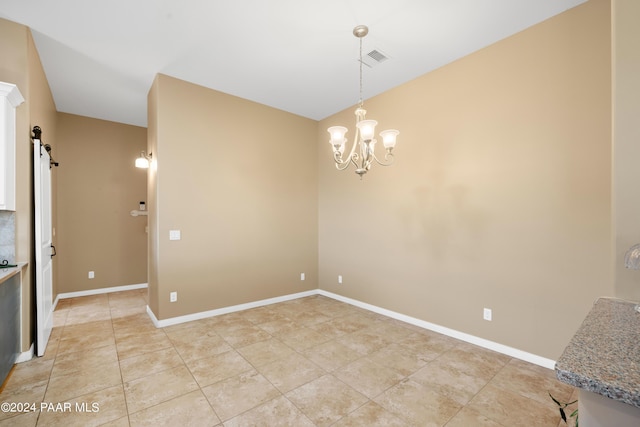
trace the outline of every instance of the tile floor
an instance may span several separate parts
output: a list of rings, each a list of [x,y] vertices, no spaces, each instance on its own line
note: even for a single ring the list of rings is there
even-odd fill
[[[146,313],[146,289],[61,300],[56,308],[54,329],[44,357],[17,365],[0,398],[0,402],[36,403],[36,412],[14,413],[0,412],[0,426],[64,425],[161,426],[438,426],[456,427],[485,426],[564,426],[548,392],[565,401],[576,396],[574,389],[557,381],[552,371],[327,298],[314,296],[164,328],[156,330]]]

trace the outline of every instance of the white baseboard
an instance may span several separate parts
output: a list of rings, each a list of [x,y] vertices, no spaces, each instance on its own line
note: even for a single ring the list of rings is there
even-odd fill
[[[56,304],[59,299],[63,299],[86,296],[125,291],[139,289],[147,288],[148,286],[146,282],[141,284],[137,284],[127,285],[112,287],[103,288],[81,291],[62,293],[58,294],[56,300]]]
[[[20,353],[17,358],[15,362],[16,364],[18,363],[22,363],[31,360],[34,356],[34,343],[32,343],[29,350],[25,352]]]
[[[330,298],[401,321],[463,341],[540,366],[550,369],[554,369],[556,361],[488,340],[399,313],[320,289],[314,290],[267,299],[233,306],[166,319],[158,320],[148,305],[147,312],[155,326],[159,328],[244,310],[314,295],[320,295]]]
[[[54,301],[53,301],[51,310],[52,312],[56,309],[60,299],[60,297],[61,296],[57,295]]]
[[[156,317],[155,315],[149,306],[147,305],[146,307],[146,311],[148,315],[157,329],[161,327],[160,322]]]
[[[465,333],[415,318],[399,313],[346,297],[319,289],[318,294],[334,299],[395,319],[429,330],[485,348],[550,369],[555,369],[555,361],[511,347]]]
[[[247,303],[201,312],[160,320],[158,320],[149,306],[147,306],[147,312],[156,327],[160,328],[187,322],[216,316],[263,306],[315,295],[319,294],[317,290],[313,290],[303,292]]]

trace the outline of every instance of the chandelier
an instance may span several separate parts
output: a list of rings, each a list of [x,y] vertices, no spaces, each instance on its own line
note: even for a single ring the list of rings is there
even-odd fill
[[[394,160],[393,151],[399,131],[394,129],[382,131],[380,135],[385,149],[384,159],[380,160],[375,153],[375,146],[377,142],[375,138],[375,128],[378,121],[365,119],[366,111],[363,107],[362,93],[363,81],[362,38],[368,34],[368,27],[364,25],[359,25],[354,28],[353,33],[359,40],[360,47],[359,51],[360,73],[360,90],[358,107],[355,111],[356,119],[356,127],[354,141],[348,156],[344,157],[347,128],[342,126],[332,126],[327,129],[330,135],[330,143],[333,148],[333,154],[337,170],[346,170],[352,163],[356,168],[355,172],[361,177],[370,170],[373,160],[383,166],[390,166]]]

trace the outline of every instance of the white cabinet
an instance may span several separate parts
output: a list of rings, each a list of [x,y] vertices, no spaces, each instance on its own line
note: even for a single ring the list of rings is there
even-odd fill
[[[15,210],[16,181],[15,177],[16,163],[15,153],[16,151],[16,108],[25,101],[16,85],[8,83],[0,82],[0,210]]]

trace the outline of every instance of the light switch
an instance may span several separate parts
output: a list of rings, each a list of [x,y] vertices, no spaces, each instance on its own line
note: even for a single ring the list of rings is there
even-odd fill
[[[169,235],[169,239],[172,240],[181,240],[181,234],[180,230],[170,230]]]

